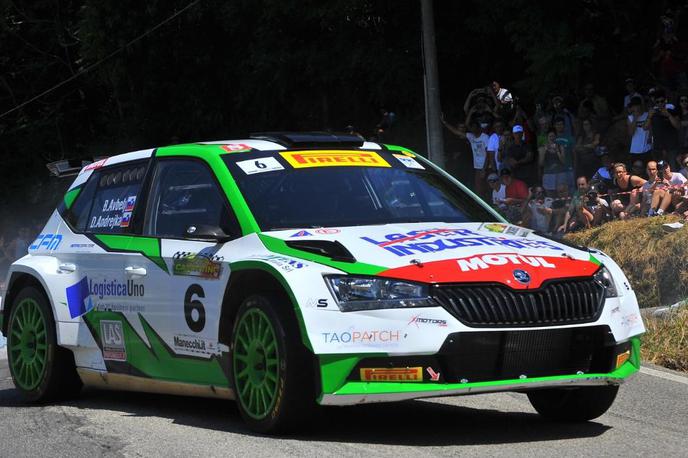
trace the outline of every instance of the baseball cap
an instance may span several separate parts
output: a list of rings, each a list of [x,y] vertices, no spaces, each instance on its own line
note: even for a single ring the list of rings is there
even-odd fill
[[[487,181],[490,182],[495,182],[499,180],[499,176],[495,173],[490,173],[487,177]]]
[[[520,125],[514,125],[512,129],[512,132],[515,133],[522,133],[524,130],[522,126]]]
[[[500,171],[500,176],[511,175],[511,170],[508,168],[502,168]]]

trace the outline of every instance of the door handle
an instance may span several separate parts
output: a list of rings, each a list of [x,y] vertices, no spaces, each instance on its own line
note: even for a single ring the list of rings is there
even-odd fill
[[[66,272],[70,273],[75,272],[76,268],[75,264],[71,263],[62,263],[58,265],[58,270],[62,272]]]
[[[128,266],[124,268],[125,272],[128,276],[146,276],[147,272],[145,268],[141,267],[132,266]]]

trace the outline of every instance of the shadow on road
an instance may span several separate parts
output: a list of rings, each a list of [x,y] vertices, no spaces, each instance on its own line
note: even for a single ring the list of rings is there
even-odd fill
[[[593,422],[578,424],[550,423],[533,413],[506,412],[449,405],[423,401],[409,401],[395,404],[378,404],[341,408],[323,408],[317,419],[301,433],[290,437],[297,440],[420,446],[498,444],[548,441],[599,436],[611,427]],[[106,410],[120,413],[126,416],[166,418],[179,425],[249,435],[256,435],[246,428],[234,403],[227,401],[137,393],[115,392],[85,389],[79,399],[63,402],[59,404],[85,410]],[[0,408],[43,409],[47,407],[26,405],[20,402],[17,391],[8,382],[0,384]]]

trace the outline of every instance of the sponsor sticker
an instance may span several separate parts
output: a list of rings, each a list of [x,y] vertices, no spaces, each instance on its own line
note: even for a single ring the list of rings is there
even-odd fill
[[[458,266],[462,272],[487,269],[491,266],[500,266],[509,264],[516,265],[528,265],[534,267],[541,267],[551,269],[556,268],[556,265],[546,260],[546,257],[536,256],[528,256],[512,254],[489,254],[470,257],[469,258],[457,259]]]
[[[67,303],[71,318],[75,318],[83,315],[93,309],[94,306],[90,294],[88,278],[85,275],[79,282],[66,288],[66,293]]]
[[[56,250],[62,242],[63,236],[59,234],[40,234],[33,243],[29,246],[28,250],[33,251],[41,249],[50,250]]]
[[[243,152],[251,150],[253,148],[248,145],[240,143],[233,143],[235,144],[230,144],[220,145],[220,148],[227,152]]]
[[[338,229],[330,228],[323,228],[319,229],[316,229],[314,232],[317,234],[323,235],[327,235],[336,234],[342,232]]]
[[[248,175],[256,174],[261,173],[279,170],[284,170],[284,168],[275,158],[269,157],[262,158],[254,159],[236,162],[238,166]]]
[[[440,373],[435,371],[432,367],[427,367],[426,370],[430,377],[430,381],[439,381],[440,375]]]
[[[392,167],[379,154],[369,151],[334,151],[327,150],[323,151],[280,152],[280,154],[292,167],[297,168],[323,167],[342,166],[384,167]]]
[[[82,169],[82,173],[88,171],[97,169],[103,166],[105,163],[107,159],[103,159],[92,163],[88,165]]]
[[[360,368],[360,379],[364,381],[404,382],[423,382],[423,367],[408,367],[406,368]]]
[[[300,260],[278,255],[253,255],[248,258],[262,260],[266,261],[280,269],[286,272],[290,272],[292,271],[301,269],[308,266],[308,264]]]
[[[542,240],[512,239],[501,236],[490,236],[467,229],[441,228],[432,228],[400,233],[392,233],[383,235],[381,240],[370,237],[360,237],[365,241],[384,249],[400,257],[414,255],[421,253],[430,253],[467,247],[486,246],[502,246],[514,249],[527,249],[532,248],[565,251],[553,242]]]
[[[210,279],[217,279],[221,276],[222,270],[222,263],[223,257],[210,254],[185,252],[176,252],[173,256],[173,275],[188,276],[192,276]]]
[[[439,327],[447,327],[447,321],[443,319],[438,319],[421,317],[420,315],[416,315],[411,318],[407,325],[415,325],[417,328],[420,325],[435,325]]]
[[[303,230],[301,230],[296,233],[291,235],[290,237],[299,237],[312,236],[312,235],[309,231]]]
[[[382,343],[384,344],[398,342],[407,337],[406,334],[399,330],[353,330],[341,332],[323,332],[321,334],[325,343],[348,344],[377,344]]]
[[[394,157],[407,168],[418,169],[424,170],[425,168],[418,162],[412,157],[406,155],[398,154],[393,154]]]
[[[525,237],[534,231],[533,230],[520,227],[508,224],[498,223],[484,223],[479,226],[478,230],[493,232],[497,233],[501,233],[518,237]]]
[[[103,360],[126,361],[127,357],[124,335],[121,321],[101,320],[100,324]]]
[[[207,354],[218,354],[219,352],[217,342],[213,340],[201,337],[180,334],[173,337],[173,343],[175,351],[178,353]]]

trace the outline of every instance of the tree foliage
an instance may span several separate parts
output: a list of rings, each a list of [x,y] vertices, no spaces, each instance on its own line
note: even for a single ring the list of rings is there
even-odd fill
[[[23,102],[95,65],[92,69],[26,106],[0,118],[1,158],[7,177],[19,177],[15,170],[34,170],[50,159],[108,154],[180,141],[226,138],[255,131],[283,129],[341,129],[351,123],[369,135],[383,105],[397,112],[399,123],[395,140],[423,150],[423,74],[419,3],[415,1],[369,0],[294,1],[278,0],[202,0],[159,28],[154,28],[192,0],[162,0],[105,2],[101,0],[0,0],[0,114],[14,108]],[[466,1],[462,2],[435,2],[438,56],[444,110],[457,115],[468,91],[496,79],[531,102],[552,91],[574,89],[590,79],[612,96],[620,96],[621,80],[628,75],[652,79],[647,70],[658,18],[664,4],[597,0],[565,2],[536,2],[521,0]]]

